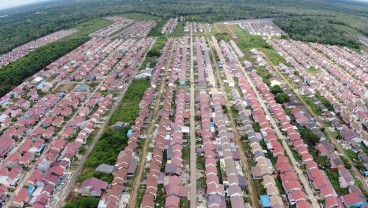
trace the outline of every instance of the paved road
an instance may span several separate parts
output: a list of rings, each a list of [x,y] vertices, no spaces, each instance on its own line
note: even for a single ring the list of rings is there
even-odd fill
[[[308,197],[312,204],[312,207],[320,207],[318,202],[310,185],[308,180],[301,169],[296,165],[296,161],[287,143],[286,143],[284,135],[282,134],[280,130],[265,104],[264,104],[263,100],[260,95],[256,88],[251,79],[239,61],[235,53],[233,52],[232,51],[233,54],[236,58],[240,68],[243,72],[244,73],[247,80],[252,88],[256,94],[257,98],[260,102],[260,103],[266,114],[270,119],[271,124],[273,127],[278,137],[278,138],[282,138],[282,144],[287,153],[296,172],[298,174],[299,178],[302,183],[306,193]]]
[[[190,47],[191,59],[190,63],[191,65],[190,72],[191,70],[190,81],[191,85],[190,90],[191,95],[190,96],[190,129],[190,207],[192,208],[196,208],[197,206],[197,175],[196,152],[195,147],[196,149],[195,127],[195,97],[194,99],[195,93],[194,73],[193,60],[193,43],[194,45],[193,39],[193,35],[192,26],[191,24],[190,31]]]
[[[251,173],[248,160],[245,154],[244,148],[241,139],[236,122],[235,121],[233,113],[232,115],[232,110],[230,106],[227,94],[224,97],[226,101],[226,106],[227,110],[230,120],[232,129],[234,134],[237,139],[237,143],[240,155],[240,158],[242,163],[242,167],[245,175],[248,180],[248,189],[249,195],[251,202],[252,207],[256,207],[256,208],[260,207],[260,206],[258,198],[259,197],[255,187],[254,181],[252,180]],[[223,81],[221,78],[220,72],[218,68],[217,64],[214,64],[216,73],[215,75],[220,85],[221,90],[222,92],[226,92],[224,86]],[[212,54],[211,52],[212,56],[213,63],[217,63],[213,51]]]
[[[326,128],[326,132],[325,130],[326,135],[330,142],[334,145],[338,152],[342,154],[352,165],[352,167],[350,171],[353,172],[356,177],[362,182],[362,186],[363,192],[368,193],[368,186],[364,178],[364,177],[359,170],[355,167],[354,163],[351,159],[346,153],[341,145],[336,140],[332,135],[330,131]],[[280,72],[276,66],[272,65],[273,68],[289,87],[293,93],[306,108],[316,121],[322,124],[324,123],[323,119],[321,119],[321,117],[316,115],[310,107],[300,95],[293,90],[293,86],[289,80],[285,77],[283,73]],[[271,63],[266,55],[262,55],[268,60],[270,64]]]
[[[172,47],[168,60],[166,64],[164,76],[163,74],[162,79],[162,83],[159,90],[156,101],[152,118],[153,118],[151,122],[150,121],[150,126],[147,132],[147,137],[144,144],[141,155],[140,156],[140,161],[137,169],[138,173],[134,179],[133,184],[133,189],[131,195],[129,199],[129,207],[132,208],[140,207],[140,204],[137,204],[138,194],[143,174],[149,148],[149,143],[150,145],[153,135],[154,127],[156,122],[156,118],[161,105],[161,96],[165,89],[166,85],[166,78],[168,74],[168,69],[170,65],[171,58],[173,50],[174,47]]]

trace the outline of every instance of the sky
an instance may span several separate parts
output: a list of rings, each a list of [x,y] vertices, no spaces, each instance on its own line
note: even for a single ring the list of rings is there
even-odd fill
[[[36,3],[48,1],[50,0],[0,0],[0,10],[14,7],[19,6],[25,5],[33,3]]]

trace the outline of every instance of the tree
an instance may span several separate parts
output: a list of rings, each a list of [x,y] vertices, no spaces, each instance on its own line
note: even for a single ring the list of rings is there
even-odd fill
[[[276,85],[272,87],[271,88],[271,92],[276,95],[276,94],[283,93],[283,91],[281,87],[279,86],[281,85]]]
[[[287,94],[283,93],[279,93],[275,98],[276,102],[280,104],[282,104],[290,101],[290,98]]]

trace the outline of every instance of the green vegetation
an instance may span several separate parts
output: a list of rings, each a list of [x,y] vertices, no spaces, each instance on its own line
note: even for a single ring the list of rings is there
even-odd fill
[[[114,165],[117,159],[119,153],[127,144],[128,139],[127,134],[129,127],[125,127],[120,130],[114,131],[111,129],[106,130],[106,131],[97,143],[85,162],[83,169],[81,173],[78,177],[78,183],[88,178],[93,177],[99,178],[106,181],[111,182],[113,178],[110,176],[103,174],[99,174],[94,171],[97,166],[103,163],[109,164],[110,165]]]
[[[287,94],[283,93],[279,93],[275,98],[276,102],[280,104],[282,104],[290,101],[290,98]]]
[[[309,42],[319,42],[319,43],[336,45],[347,46],[351,48],[357,49],[361,48],[359,44],[350,33],[343,29],[336,27],[336,25],[347,26],[344,22],[337,20],[333,18],[319,17],[295,17],[293,18],[285,18],[276,20],[275,23],[283,30],[293,39],[298,40]]]
[[[338,195],[344,195],[349,193],[347,188],[340,188],[339,179],[338,180],[339,176],[339,173],[337,172],[332,172],[331,170],[327,169],[326,168],[325,172],[331,182],[331,183],[333,186],[335,190]]]
[[[189,0],[184,3],[178,0],[156,1],[142,1],[112,0],[104,3],[99,0],[89,0],[69,1],[60,1],[48,2],[40,4],[0,11],[0,15],[10,15],[0,20],[0,54],[8,51],[17,46],[58,30],[73,27],[84,21],[99,17],[104,17],[110,15],[121,15],[125,17],[139,20],[146,19],[155,19],[184,16],[186,21],[203,21],[212,22],[235,19],[264,18],[282,18],[280,22],[288,33],[289,29],[293,37],[311,40],[325,40],[333,43],[354,44],[349,42],[352,38],[348,33],[359,33],[368,34],[368,8],[367,3],[338,0],[334,1],[298,0],[291,0],[279,1],[275,0],[263,1],[251,0],[247,1],[237,0],[227,1],[223,0],[215,1],[209,1]],[[298,22],[304,24],[299,27],[293,28]],[[44,14],[37,14],[36,11],[40,11]]]
[[[217,40],[223,40],[227,42],[229,42],[231,40],[231,36],[227,33],[216,33],[215,36]]]
[[[284,111],[286,114],[290,116],[292,111],[292,109],[290,108],[285,108]]]
[[[205,189],[206,187],[206,181],[204,177],[202,177],[198,179],[197,182],[197,188],[200,189]]]
[[[154,57],[159,57],[161,55],[161,51],[164,46],[166,45],[167,39],[167,38],[163,36],[159,36],[161,37],[157,38],[154,44],[151,49],[147,54],[147,58]]]
[[[167,20],[165,19],[161,20],[163,19],[159,20],[160,21],[156,22],[156,26],[149,32],[148,36],[162,36],[163,34],[161,33],[162,31],[163,26],[166,24]]]
[[[110,22],[105,20],[100,19],[96,19],[90,21],[84,22],[77,26],[78,32],[74,33],[67,37],[58,41],[39,48],[26,56],[4,67],[0,71],[0,97],[4,95],[8,92],[14,87],[20,84],[27,78],[31,76],[62,56],[66,54],[85,42],[89,39],[88,34],[110,24]],[[13,79],[9,79],[10,76]]]
[[[322,114],[322,110],[307,96],[303,96],[303,98],[314,113],[319,116]]]
[[[255,187],[258,193],[258,195],[263,195],[267,194],[266,190],[262,183],[261,184],[261,180],[253,180],[256,187]]]
[[[88,208],[97,207],[100,199],[95,197],[80,197],[82,198],[74,199],[66,204],[64,207],[65,208]]]
[[[163,184],[159,184],[158,186],[156,199],[155,202],[155,203],[159,205],[156,207],[164,207],[165,203],[165,199],[166,199],[163,189],[164,191]]]
[[[333,112],[334,110],[334,109],[331,103],[324,97],[318,92],[315,94],[316,96],[320,101],[328,110]]]
[[[318,75],[321,71],[322,70],[312,67],[310,68],[307,69],[307,70],[310,74],[314,76]]]
[[[281,85],[275,85],[273,86],[272,86],[270,90],[272,92],[270,93],[277,94],[285,92],[283,90],[280,86]]]
[[[272,64],[276,66],[277,65],[281,64],[282,63],[286,65],[288,65],[288,64],[284,58],[284,57],[281,56],[277,53],[276,53],[274,49],[264,48],[259,49],[264,53]]]
[[[278,85],[274,85],[273,88],[272,86],[270,90],[275,96],[276,94],[275,98],[276,102],[282,104],[290,101],[290,97],[285,93],[284,92],[282,88]]]
[[[258,48],[272,49],[272,47],[264,40],[263,40],[261,36],[256,36],[248,34],[247,35],[244,31],[240,31],[235,34],[239,37],[235,41],[240,49],[242,49],[243,52],[247,52],[252,49],[254,48]]]
[[[303,140],[309,147],[313,147],[316,146],[317,142],[318,144],[320,140],[320,138],[316,135],[309,129],[304,127],[300,127],[299,130],[299,132]]]
[[[52,43],[42,47],[22,58],[4,67],[0,71],[0,97],[4,96],[7,93],[14,87],[22,83],[25,79],[39,71],[60,57],[76,48],[87,40],[85,37],[80,39],[73,39],[63,40],[58,42]]]
[[[347,156],[353,160],[358,160],[359,158],[358,153],[357,153],[350,149],[348,149],[346,150]]]
[[[256,68],[257,73],[262,77],[262,81],[269,86],[271,86],[271,83],[269,79],[272,78],[272,74],[270,74],[268,70],[267,71],[266,67],[262,66],[260,66]]]
[[[183,208],[189,208],[189,200],[185,198],[181,198],[180,201],[180,207]]]
[[[117,110],[115,112],[111,118],[110,123],[110,124],[114,124],[119,121],[122,121],[128,123],[133,123],[139,110],[139,103],[145,91],[150,85],[150,84],[149,80],[143,79],[135,80],[134,79],[126,92],[121,104]]]
[[[118,16],[124,17],[126,18],[140,21],[145,20],[155,20],[159,18],[158,16],[148,15],[150,14],[139,13],[135,13],[136,12],[132,13],[126,13]]]
[[[256,121],[253,125],[254,131],[259,132],[260,132],[261,128],[260,124],[257,122]]]
[[[173,32],[174,33],[168,34],[171,36],[175,37],[179,37],[184,36],[184,28],[186,23],[184,22],[186,21],[181,21],[183,22],[179,22],[178,21],[177,26]]]
[[[111,175],[99,174],[94,171],[97,166],[103,163],[114,165],[120,152],[127,144],[128,138],[127,133],[130,128],[131,127],[127,126],[119,130],[115,131],[110,128],[106,130],[96,145],[87,159],[85,163],[81,173],[78,177],[78,181],[80,182],[84,180],[93,176],[94,177],[111,182],[113,178]],[[139,110],[139,103],[143,94],[149,85],[149,81],[144,79],[140,80],[134,80],[127,90],[121,104],[112,116],[108,124],[114,124],[118,121],[122,121],[128,123],[132,123],[135,121],[136,115]]]

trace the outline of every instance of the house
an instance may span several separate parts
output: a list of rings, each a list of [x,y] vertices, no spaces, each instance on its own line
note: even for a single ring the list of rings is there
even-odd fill
[[[112,127],[112,129],[116,131],[117,130],[118,130],[127,125],[126,123],[119,121],[115,123]]]
[[[13,206],[18,207],[23,207],[26,202],[29,202],[27,201],[31,198],[30,197],[28,193],[28,190],[26,188],[22,188],[15,197],[15,198],[13,202]]]
[[[92,177],[93,178],[89,178],[83,181],[80,186],[80,190],[79,190],[83,197],[84,196],[101,196],[103,190],[104,191],[107,189],[108,183],[99,179]]]
[[[114,166],[105,164],[100,164],[96,169],[95,171],[100,173],[107,174],[112,174],[114,170]]]
[[[5,186],[0,185],[0,206],[1,206],[7,201],[8,197],[8,188]]]
[[[339,156],[334,153],[331,153],[330,156],[330,161],[329,161],[331,166],[331,170],[336,171],[339,169],[345,168],[344,162],[342,160]]]
[[[355,181],[354,177],[353,177],[348,169],[344,168],[338,170],[340,176],[339,179],[339,183],[341,188],[346,188],[350,186],[350,185],[354,185]]]
[[[262,195],[260,196],[262,208],[271,208],[271,204],[270,197],[269,195]]]
[[[347,207],[361,207],[365,205],[367,205],[367,201],[365,197],[360,195],[358,192],[355,192],[341,196],[341,200],[343,204]]]

